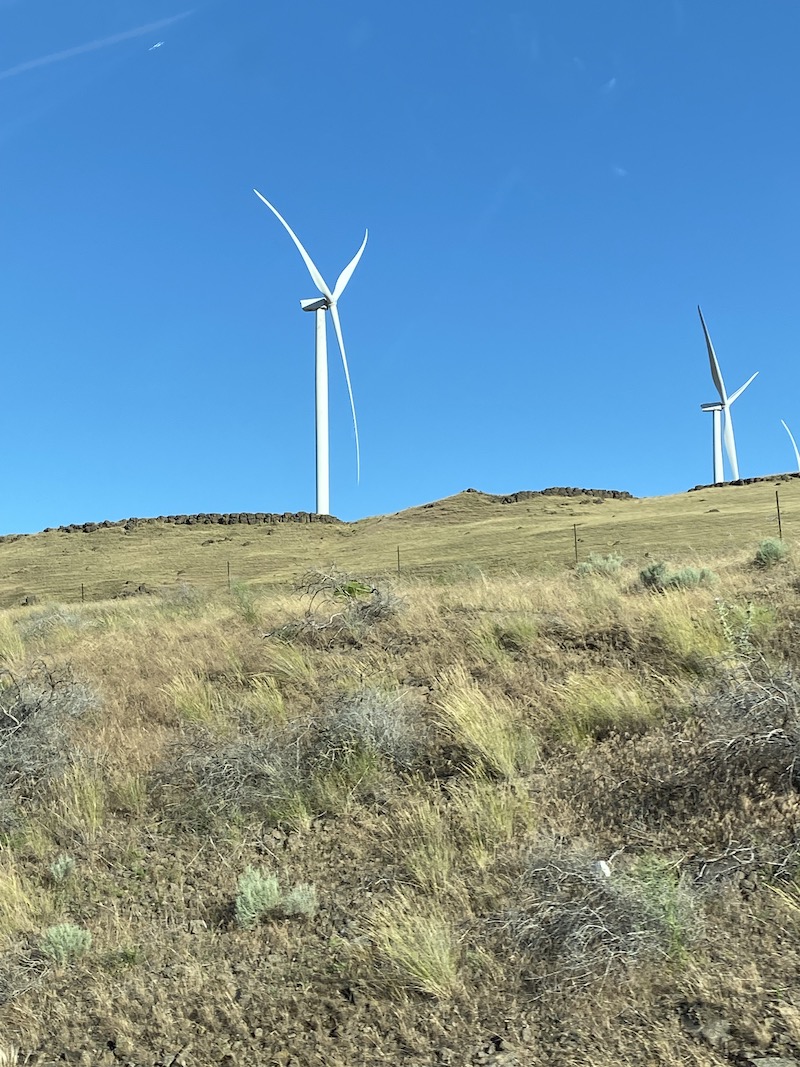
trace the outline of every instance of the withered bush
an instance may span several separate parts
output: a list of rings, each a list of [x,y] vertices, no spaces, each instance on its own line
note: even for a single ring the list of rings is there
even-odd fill
[[[240,736],[226,743],[200,726],[195,726],[180,743],[176,743],[155,776],[153,794],[158,803],[180,821],[196,824],[235,813],[252,814],[276,824],[305,825],[318,814],[342,809],[354,794],[366,796],[388,771],[406,772],[420,762],[427,751],[427,733],[402,694],[366,689],[338,700],[317,719],[280,723],[268,735]]]
[[[678,875],[668,861],[653,855],[606,866],[586,846],[574,845],[568,847],[546,842],[533,852],[524,875],[520,901],[507,917],[507,930],[529,957],[532,982],[553,989],[566,983],[582,986],[605,978],[613,972],[639,961],[679,958],[700,930],[699,905],[687,882]]]
[[[367,577],[355,576],[332,569],[328,571],[315,570],[305,573],[294,588],[305,597],[306,607],[303,616],[265,634],[264,637],[277,637],[287,640],[302,638],[315,645],[333,644],[338,640],[358,643],[372,627],[395,616],[403,607],[403,601],[384,581]]]
[[[789,785],[800,781],[800,683],[790,667],[772,667],[763,657],[753,656],[745,664],[726,671],[699,711],[705,736],[703,762],[720,773],[752,776],[776,784],[783,777]]]
[[[386,758],[399,769],[408,769],[416,764],[428,746],[427,733],[418,713],[404,693],[370,687],[342,697],[331,706],[322,719],[317,746],[319,752],[326,750],[334,755],[342,751],[359,747]]]
[[[96,699],[88,688],[75,680],[68,668],[52,669],[38,662],[23,673],[15,674],[8,670],[0,670],[0,784],[4,790],[22,790],[55,778],[70,760],[69,723],[96,705]]]
[[[225,744],[202,729],[195,729],[187,740],[173,747],[172,753],[155,773],[153,793],[156,801],[180,821],[202,823],[213,817],[237,812],[264,816],[277,807],[281,807],[303,784],[306,774],[306,739],[297,727],[280,731],[267,738],[241,737]]]

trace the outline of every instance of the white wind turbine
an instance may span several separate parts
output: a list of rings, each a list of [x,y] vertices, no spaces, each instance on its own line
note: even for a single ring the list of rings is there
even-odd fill
[[[744,385],[731,395],[727,395],[719,364],[699,305],[698,311],[703,329],[709,356],[712,378],[719,394],[721,400],[701,405],[701,410],[713,412],[713,476],[715,484],[724,483],[724,475],[722,453],[722,444],[723,438],[731,470],[732,480],[739,480],[739,471],[730,408],[733,403],[752,382],[759,372],[754,373]],[[724,412],[724,430],[721,426],[721,416]]]
[[[782,419],[781,422],[791,441],[794,451],[798,469],[800,473],[800,453],[794,437],[786,422]]]
[[[337,303],[352,275],[364,251],[368,236],[367,230],[358,252],[340,274],[332,291],[328,287],[298,238],[281,214],[258,190],[254,190],[259,199],[269,208],[285,228],[300,253],[314,283],[322,297],[299,301],[304,311],[316,313],[316,354],[315,377],[316,407],[316,514],[329,514],[329,460],[327,344],[325,314],[330,311],[342,360],[352,414],[355,438],[357,478],[360,482],[360,448],[355,407]]]

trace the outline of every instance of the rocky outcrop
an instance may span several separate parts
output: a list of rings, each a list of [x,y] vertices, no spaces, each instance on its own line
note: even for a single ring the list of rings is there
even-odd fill
[[[765,482],[778,483],[791,479],[796,479],[800,478],[800,472],[787,472],[787,473],[753,477],[720,483],[703,484],[695,486],[688,490],[690,492],[733,486],[737,486],[748,485]]]
[[[601,489],[589,489],[570,487],[552,487],[543,490],[535,491],[520,491],[509,495],[483,494],[493,501],[505,504],[516,503],[538,498],[551,496],[574,497],[591,497],[601,499],[623,499],[627,500],[636,499],[629,493],[624,491]]]
[[[342,521],[334,516],[303,512],[293,513],[286,513],[201,513],[190,515],[166,515],[150,518],[131,518],[115,521],[104,520],[103,522],[64,525],[54,528],[47,528],[42,532],[77,532],[90,533],[100,529],[119,527],[129,531],[140,526],[160,523],[191,526],[198,525],[273,525],[281,523],[328,523],[338,524]]]

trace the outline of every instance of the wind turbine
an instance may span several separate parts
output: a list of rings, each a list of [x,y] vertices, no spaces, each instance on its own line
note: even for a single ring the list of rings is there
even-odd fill
[[[798,472],[800,472],[800,452],[793,436],[788,426],[783,419],[781,422],[789,437],[793,447],[798,468]]]
[[[723,438],[732,474],[732,480],[737,481],[739,477],[738,463],[730,408],[733,403],[752,382],[759,372],[754,373],[744,385],[731,395],[727,394],[719,365],[700,307],[697,307],[703,329],[709,357],[712,378],[719,394],[721,400],[701,405],[701,410],[713,412],[713,475],[715,485],[724,482],[724,475],[722,455],[722,444]],[[724,430],[721,425],[722,413],[724,413]]]
[[[331,291],[300,241],[287,222],[277,210],[258,190],[254,190],[259,199],[266,205],[283,225],[297,248],[321,297],[300,301],[302,310],[316,313],[315,370],[316,417],[316,514],[329,514],[329,459],[327,343],[325,313],[330,311],[342,360],[351,408],[355,438],[357,479],[360,483],[360,450],[357,421],[352,389],[337,304],[364,251],[368,236],[368,230],[357,253],[340,274],[334,287]]]

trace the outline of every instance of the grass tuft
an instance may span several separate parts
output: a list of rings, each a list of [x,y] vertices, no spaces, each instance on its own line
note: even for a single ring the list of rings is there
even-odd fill
[[[413,896],[403,891],[397,891],[392,897],[378,905],[367,924],[367,934],[372,943],[379,967],[388,966],[391,975],[402,987],[440,999],[450,998],[461,989],[460,966],[460,946],[448,910],[434,900]]]
[[[506,700],[500,697],[489,698],[471,678],[462,666],[443,672],[440,683],[442,694],[436,705],[440,727],[451,735],[456,742],[463,746],[468,755],[477,760],[492,774],[500,778],[512,779],[530,772],[538,764],[538,749],[533,735]]]
[[[580,747],[595,739],[602,738],[614,733],[642,732],[655,721],[657,710],[652,699],[635,676],[620,668],[609,668],[604,670],[582,671],[570,675],[558,689],[560,709],[553,723],[553,733],[559,740]]]

